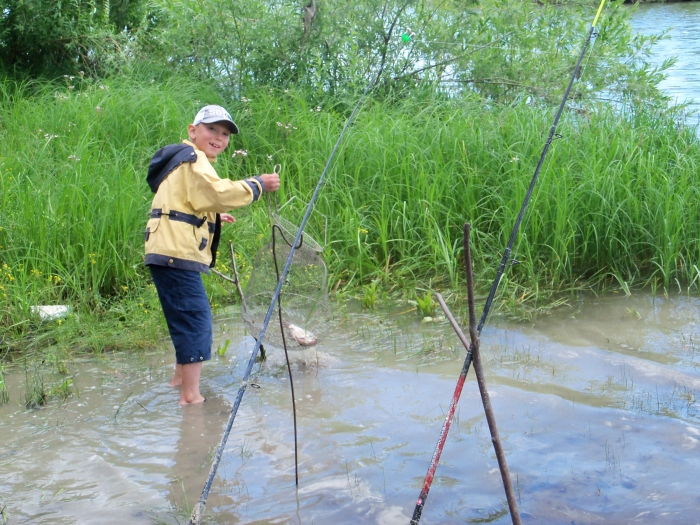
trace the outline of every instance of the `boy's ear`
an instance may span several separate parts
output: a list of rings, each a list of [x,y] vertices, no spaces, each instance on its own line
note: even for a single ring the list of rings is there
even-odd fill
[[[194,124],[189,124],[187,129],[190,140],[194,140],[196,136],[196,126],[192,125]]]

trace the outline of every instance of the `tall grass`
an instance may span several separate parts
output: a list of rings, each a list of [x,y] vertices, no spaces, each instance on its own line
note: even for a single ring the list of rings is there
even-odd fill
[[[140,262],[143,219],[150,203],[144,183],[145,169],[155,147],[179,139],[183,113],[191,113],[197,97],[208,93],[185,83],[174,89],[169,86],[136,86],[125,83],[106,85],[75,78],[65,78],[65,85],[53,83],[0,84],[0,258],[0,298],[3,306],[0,312],[0,325],[20,331],[31,330],[38,322],[31,314],[31,306],[41,304],[70,304],[78,311],[101,314],[123,299],[139,295],[146,283]],[[139,298],[141,314],[148,310]]]
[[[236,179],[282,167],[283,186],[278,199],[280,204],[296,197],[283,211],[290,220],[299,220],[347,115],[348,101],[318,108],[309,105],[303,93],[260,90],[247,101],[223,101],[205,86],[183,80],[167,84],[112,81],[102,85],[75,78],[59,84],[0,84],[0,293],[2,330],[26,330],[32,304],[70,303],[78,311],[107,311],[134,298],[142,314],[149,278],[142,263],[143,229],[152,196],[144,182],[147,164],[156,149],[185,137],[185,126],[204,103],[225,103],[243,130],[216,165],[219,174]],[[347,136],[329,173],[308,231],[319,240],[328,236],[327,255],[333,285],[340,288],[380,281],[396,286],[455,286],[461,273],[461,224],[471,221],[476,269],[484,282],[493,276],[551,125],[553,110],[522,104],[503,106],[472,100],[450,100],[426,96],[417,99],[366,104]],[[520,263],[509,270],[506,285],[530,294],[604,282],[671,287],[675,282],[698,285],[700,246],[697,176],[700,160],[697,131],[678,124],[672,113],[630,107],[622,110],[601,105],[586,113],[568,112],[560,124],[561,137],[551,147],[513,255]],[[233,238],[247,264],[266,236],[266,207],[260,205],[235,212],[239,223],[225,228],[225,238]],[[211,278],[207,286],[217,302],[229,291]],[[118,315],[132,317],[131,309]]]
[[[543,147],[554,111],[522,104],[511,106],[486,105],[482,102],[426,99],[390,104],[370,103],[347,137],[319,201],[318,211],[331,218],[329,255],[333,275],[338,279],[367,281],[378,277],[407,282],[423,281],[454,285],[461,271],[461,224],[472,222],[477,268],[485,279],[494,274]],[[643,108],[614,108],[603,105],[587,113],[568,113],[558,129],[562,137],[554,142],[544,166],[513,257],[521,262],[510,271],[510,279],[531,289],[555,290],[583,284],[620,281],[638,285],[654,282],[667,287],[676,281],[697,284],[699,232],[696,176],[700,162],[700,145],[696,131],[679,124],[672,111],[659,113]],[[257,120],[256,134],[265,135],[266,121],[287,120],[299,129],[283,138],[282,161],[287,170],[286,191],[308,198],[343,120],[329,108],[310,112],[296,95],[273,98],[264,93],[252,113],[267,112]]]

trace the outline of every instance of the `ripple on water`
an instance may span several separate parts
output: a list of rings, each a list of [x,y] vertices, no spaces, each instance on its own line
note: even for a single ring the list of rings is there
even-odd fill
[[[700,109],[700,69],[697,64],[700,54],[700,2],[678,2],[676,3],[651,3],[641,4],[631,18],[632,27],[635,31],[645,35],[658,34],[668,30],[669,38],[661,41],[654,47],[650,60],[653,65],[660,66],[667,58],[676,57],[678,61],[667,71],[668,77],[658,85],[674,101],[680,103],[693,100],[688,109],[694,113],[690,121],[693,125],[698,122],[698,113]]]
[[[698,300],[693,298],[654,299],[648,296],[586,299],[524,325],[493,318],[484,332],[482,348],[488,384],[525,521],[547,524],[574,523],[696,523],[700,474],[700,424],[696,394],[700,385],[696,347]],[[423,323],[412,313],[382,312],[372,315],[347,311],[310,358],[295,353],[293,367],[298,414],[300,487],[294,489],[294,455],[289,380],[280,351],[270,347],[268,362],[255,368],[252,381],[260,387],[247,389],[207,502],[207,514],[221,523],[348,523],[405,524],[409,520],[465,355],[447,322]],[[70,364],[80,395],[32,412],[17,405],[23,393],[24,370],[9,371],[10,404],[0,407],[0,489],[12,523],[182,523],[201,491],[254,342],[231,320],[221,324],[219,338],[232,340],[228,354],[205,365],[202,386],[208,402],[182,409],[177,404],[178,393],[166,385],[173,368],[170,350],[137,356],[111,356]],[[508,523],[505,500],[476,385],[470,373],[424,512],[424,523]]]

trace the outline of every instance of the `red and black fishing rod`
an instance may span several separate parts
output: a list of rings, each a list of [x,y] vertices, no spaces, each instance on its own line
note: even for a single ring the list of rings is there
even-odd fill
[[[595,28],[603,9],[606,0],[601,0],[599,7],[581,51],[577,62],[554,120],[536,168],[509,239],[487,299],[485,303],[477,329],[477,336],[480,336],[505,268],[509,260],[512,249],[546,156],[554,138],[559,121],[573,85],[579,73],[583,59],[595,32]],[[462,390],[473,358],[473,341],[466,356],[448,411],[419,496],[409,525],[418,525],[439,461]],[[519,516],[513,515],[514,525],[519,525]]]

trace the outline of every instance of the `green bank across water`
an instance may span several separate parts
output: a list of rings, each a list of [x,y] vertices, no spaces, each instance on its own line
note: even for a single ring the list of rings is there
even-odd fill
[[[0,94],[1,131],[0,162],[1,325],[6,349],[27,335],[44,333],[33,305],[70,304],[90,347],[110,346],[110,340],[144,342],[161,322],[157,302],[142,262],[143,229],[151,197],[144,180],[147,165],[155,149],[183,138],[188,118],[202,104],[222,100],[196,83],[159,84],[67,79],[65,83],[2,84]],[[457,288],[461,277],[461,228],[465,221],[472,222],[476,272],[482,285],[492,277],[530,180],[554,113],[524,102],[498,106],[475,98],[455,101],[437,95],[398,101],[368,101],[349,133],[333,165],[308,228],[316,239],[327,239],[325,257],[331,273],[331,289],[338,294],[362,294],[361,287],[376,282],[381,290],[397,290],[409,298],[428,289]],[[677,123],[674,114],[635,108],[615,109],[602,105],[583,112],[568,111],[560,125],[561,136],[550,150],[513,256],[521,263],[509,270],[501,291],[510,304],[534,304],[556,292],[601,285],[696,289],[699,274],[700,214],[696,181],[700,152],[696,131]],[[243,131],[216,166],[221,176],[238,179],[282,165],[281,203],[296,198],[284,211],[287,218],[297,223],[346,117],[346,105],[310,106],[303,93],[259,89],[254,97],[228,104]],[[267,241],[267,207],[259,204],[236,212],[237,224],[225,228],[224,240],[234,240],[245,277],[257,248]],[[206,280],[214,305],[233,301],[233,288],[212,276]],[[86,326],[107,321],[112,334],[94,343]],[[48,342],[32,336],[29,343],[41,346]],[[231,272],[225,253],[220,270]],[[49,338],[60,340],[60,328]]]

